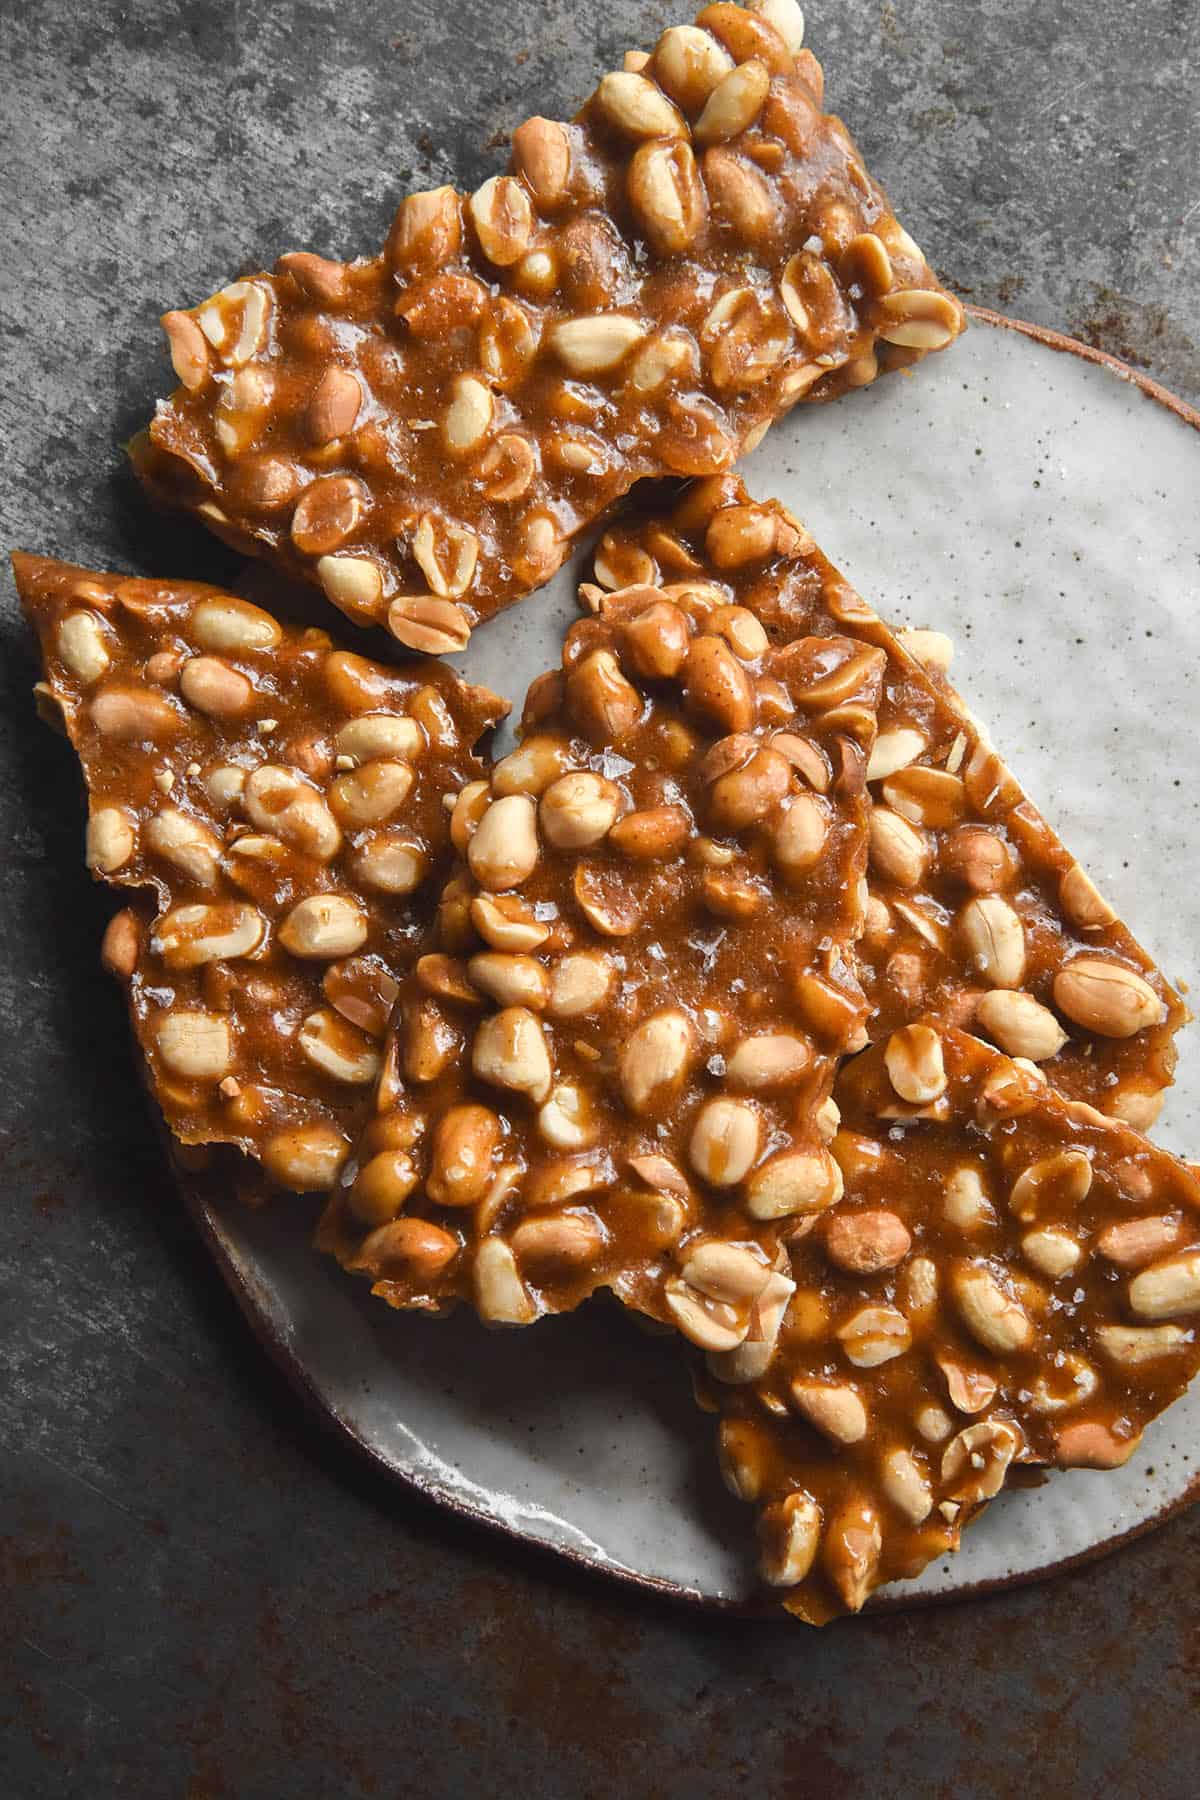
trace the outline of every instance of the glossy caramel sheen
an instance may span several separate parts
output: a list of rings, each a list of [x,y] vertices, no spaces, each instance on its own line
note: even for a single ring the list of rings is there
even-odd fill
[[[88,794],[92,870],[120,888],[146,890],[148,897],[110,926],[106,958],[125,982],[151,1088],[172,1130],[186,1144],[229,1143],[259,1157],[283,1185],[328,1186],[358,1128],[378,1074],[379,1046],[396,984],[444,874],[449,841],[443,795],[480,771],[471,747],[506,706],[486,689],[467,686],[437,664],[386,667],[337,650],[323,632],[279,627],[266,612],[203,584],[124,578],[23,555],[14,560],[21,601],[42,642],[47,698],[80,757]],[[341,732],[401,719],[409,758],[387,758],[396,806],[366,826],[332,810],[359,797],[335,784],[379,768],[379,760],[338,754]],[[229,1053],[221,1068],[193,1077],[164,1062],[162,1031],[180,1013],[203,1015],[227,1029]],[[353,946],[330,954],[293,954],[286,922],[299,904],[331,897],[357,916]],[[419,877],[410,893],[389,893],[362,877],[363,850],[392,842],[410,848]],[[263,767],[278,771],[301,794],[305,816],[270,814],[272,791],[266,791],[255,823],[243,798]],[[225,689],[241,711],[220,717],[194,701],[221,705]],[[97,818],[119,815],[112,855]],[[214,651],[233,632],[261,643]],[[221,783],[248,784],[224,798]]]
[[[756,616],[673,536],[675,562],[659,591],[630,586],[567,636],[561,673],[535,683],[527,703],[523,749],[493,772],[491,788],[463,811],[462,863],[445,896],[428,956],[403,983],[379,1112],[354,1160],[362,1174],[332,1202],[320,1238],[392,1304],[438,1306],[460,1296],[513,1323],[572,1306],[602,1284],[704,1343],[707,1323],[693,1317],[689,1265],[698,1247],[718,1240],[740,1246],[765,1282],[784,1221],[830,1204],[840,1184],[825,1147],[836,1122],[826,1107],[838,1055],[861,1038],[862,1004],[850,951],[861,925],[866,811],[864,768],[871,751],[882,653],[846,638],[833,616],[846,585],[792,522],[773,514],[772,529],[787,553],[777,576],[804,569],[808,597],[769,644]],[[547,1076],[537,1091],[512,1092],[478,1065],[499,1002],[474,973],[487,942],[492,807],[518,809],[494,844],[511,855],[522,816],[536,817],[536,848],[497,895],[530,922],[528,1041],[545,1043]],[[611,787],[612,814],[587,843],[562,845],[550,765]],[[603,960],[610,982],[596,1003],[564,1015],[554,1000],[565,965],[583,953]],[[638,1063],[664,1018],[688,1040],[676,1078],[643,1096]],[[786,1156],[806,1153],[822,1178],[769,1217],[754,1196]],[[705,1164],[703,1121],[713,1104],[749,1133],[743,1167],[734,1143],[729,1167]],[[438,1137],[453,1111],[480,1150],[475,1175],[453,1192]],[[397,1200],[395,1225],[375,1208],[374,1176],[397,1149],[410,1159],[416,1186]],[[548,1084],[575,1094],[582,1140],[564,1146],[544,1112]],[[714,1315],[735,1344],[753,1328],[751,1294]],[[638,845],[665,807],[682,825],[654,855],[635,854]],[[480,1256],[509,1273],[505,1311],[493,1311]],[[794,1058],[760,1082],[760,1056]],[[803,829],[819,819],[821,840],[805,853]],[[441,1237],[414,1239],[413,1219],[429,1222]],[[563,1254],[540,1254],[540,1242],[561,1239]]]
[[[789,1247],[796,1289],[767,1375],[741,1388],[702,1379],[702,1399],[721,1413],[722,1462],[733,1489],[760,1505],[768,1574],[785,1532],[789,1507],[814,1503],[819,1520],[811,1568],[789,1580],[774,1574],[790,1610],[813,1623],[861,1605],[874,1586],[916,1575],[932,1557],[957,1548],[962,1528],[1020,1463],[1110,1468],[1128,1459],[1146,1425],[1179,1395],[1200,1364],[1200,1188],[1191,1170],[1126,1127],[1060,1095],[991,1047],[959,1031],[937,1027],[942,1092],[922,1109],[901,1102],[889,1077],[887,1040],[846,1065],[836,1088],[843,1124],[834,1148],[846,1175],[846,1193],[837,1210]],[[864,1273],[838,1266],[836,1228],[856,1218],[870,1226],[883,1214],[901,1222],[912,1241],[886,1268]],[[853,1443],[833,1439],[804,1408],[813,1392],[853,1397],[865,1415],[866,1431]],[[893,1313],[903,1328],[874,1365],[857,1348],[866,1308]],[[888,1472],[897,1456],[912,1463],[902,1486]],[[984,1312],[970,1306],[970,1293],[984,1289]]]
[[[532,118],[513,135],[513,172],[466,197],[447,188],[405,200],[381,254],[343,266],[304,253],[164,320],[181,383],[134,450],[138,469],[155,494],[194,510],[225,539],[317,582],[355,620],[387,622],[403,643],[434,651],[460,648],[472,626],[543,582],[562,561],[570,540],[646,475],[705,475],[724,468],[797,400],[822,400],[950,343],[964,322],[864,167],[842,121],[822,111],[822,71],[807,50],[794,53],[763,15],[732,6],[707,7],[694,34],[714,64],[704,80],[683,79],[670,31],[642,72],[607,77],[571,125]],[[716,118],[707,108],[708,84],[734,77]]]
[[[995,1041],[1011,1054],[1032,1054],[1060,1091],[1143,1128],[1152,1122],[1175,1065],[1174,1037],[1188,1016],[1182,1000],[1078,866],[939,671],[920,664],[891,629],[851,590],[826,583],[829,627],[885,653],[887,662],[879,706],[879,749],[906,741],[902,764],[887,775],[868,770],[871,805],[901,829],[920,855],[911,872],[894,860],[882,861],[874,831],[868,876],[872,900],[855,958],[872,1010],[871,1037],[883,1035],[927,1011],[991,1037],[996,991],[1017,991],[1035,1003],[1039,1031],[1062,1040],[1005,1035]],[[777,505],[751,503],[742,482],[729,475],[696,491],[673,521],[629,521],[607,534],[602,561],[647,583],[670,579],[679,553],[655,554],[666,532],[678,535],[687,554],[699,560],[716,552],[729,566],[713,573],[779,637],[813,604],[813,580],[803,558],[777,565],[748,553],[758,543],[771,544]],[[1059,977],[1082,959],[1099,962],[1140,996],[1142,1011],[1130,1019],[1118,1013],[1101,1023],[1132,1032],[1120,1037],[1062,1009]],[[979,961],[989,942],[985,932],[971,932],[971,903],[983,900],[993,919],[1016,915],[1019,963],[1005,968],[1003,955]]]

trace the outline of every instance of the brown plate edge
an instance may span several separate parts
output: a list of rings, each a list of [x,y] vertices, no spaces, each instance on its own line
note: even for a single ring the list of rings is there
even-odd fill
[[[558,1545],[528,1534],[392,1463],[313,1383],[306,1368],[277,1331],[269,1313],[255,1293],[254,1281],[224,1239],[213,1204],[171,1157],[171,1165],[190,1214],[251,1331],[304,1404],[366,1463],[428,1504],[527,1549],[639,1593],[726,1618],[784,1621],[781,1607],[767,1596],[746,1600],[716,1596],[665,1578],[643,1574],[615,1563],[600,1562],[570,1545]],[[877,1615],[956,1604],[1063,1575],[1102,1559],[1164,1524],[1200,1500],[1200,1470],[1180,1495],[1126,1530],[1076,1554],[1002,1576],[968,1583],[950,1593],[915,1596],[890,1588],[871,1598],[866,1611]],[[1040,325],[966,302],[966,311],[974,322],[1014,332],[1057,352],[1071,354],[1108,370],[1200,432],[1200,411],[1142,372],[1110,354]]]
[[[1162,405],[1190,427],[1200,431],[1200,411],[1146,374],[1109,353],[1045,326],[1006,315],[970,302],[963,302],[966,311],[972,321],[1009,330],[1029,338],[1047,348],[1074,355],[1083,360],[1105,368],[1122,380],[1139,388],[1146,396]]]
[[[531,1535],[391,1462],[313,1383],[306,1368],[276,1329],[269,1311],[257,1296],[253,1278],[223,1236],[215,1205],[176,1167],[176,1179],[189,1211],[234,1300],[255,1337],[307,1408],[374,1470],[439,1510],[536,1553],[640,1593],[725,1618],[785,1621],[781,1607],[767,1595],[746,1599],[718,1596],[693,1587],[598,1560],[577,1549]],[[1112,1553],[1162,1525],[1200,1499],[1200,1471],[1181,1495],[1126,1530],[1074,1555],[1003,1576],[968,1583],[950,1593],[917,1596],[903,1593],[897,1583],[871,1599],[866,1610],[875,1615],[949,1605],[1041,1581],[1082,1567]]]

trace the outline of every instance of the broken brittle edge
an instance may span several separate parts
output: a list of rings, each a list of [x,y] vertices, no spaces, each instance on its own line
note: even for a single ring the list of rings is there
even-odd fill
[[[463,649],[472,626],[548,580],[576,535],[647,475],[705,475],[726,468],[796,402],[822,400],[948,345],[965,325],[961,304],[941,288],[835,116],[824,113],[821,67],[802,45],[803,17],[792,0],[759,0],[753,5],[715,4],[604,79],[571,125],[534,116],[513,133],[512,174],[491,178],[469,197],[447,186],[404,200],[380,254],[348,265],[300,252],[163,321],[180,385],[133,448],[136,467],[155,495],[188,508],[226,540],[308,579],[358,623],[384,623],[405,646],[436,653]]]
[[[262,1160],[277,1183],[302,1190],[331,1187],[368,1110],[398,974],[412,955],[445,876],[450,841],[442,796],[482,770],[473,746],[507,704],[437,664],[381,665],[335,647],[324,631],[283,627],[265,610],[208,585],[101,574],[22,554],[13,563],[22,604],[40,639],[46,677],[40,694],[79,755],[88,795],[87,863],[98,879],[152,898],[116,914],[105,935],[104,962],[124,982],[151,1089],[175,1135],[185,1144],[229,1143]]]
[[[1111,1470],[1129,1460],[1149,1422],[1179,1396],[1200,1366],[1200,1187],[1195,1172],[1127,1126],[1054,1092],[1037,1069],[935,1019],[903,1026],[844,1067],[836,1090],[843,1123],[833,1149],[846,1180],[843,1200],[790,1245],[792,1292],[781,1307],[775,1346],[748,1371],[712,1356],[697,1389],[703,1406],[718,1413],[721,1467],[731,1491],[758,1506],[762,1572],[789,1609],[812,1624],[861,1607],[876,1586],[916,1576],[931,1559],[958,1548],[962,1530],[1021,1464]]]

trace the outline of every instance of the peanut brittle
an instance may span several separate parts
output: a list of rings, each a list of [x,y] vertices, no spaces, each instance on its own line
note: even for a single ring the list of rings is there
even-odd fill
[[[322,631],[286,629],[264,610],[207,585],[100,575],[42,558],[18,554],[13,560],[21,601],[40,638],[47,679],[40,691],[79,754],[88,791],[87,861],[94,874],[117,887],[150,890],[158,902],[117,913],[105,937],[105,961],[128,985],[131,1013],[155,1098],[182,1143],[231,1143],[260,1158],[279,1184],[304,1190],[330,1187],[369,1106],[395,986],[444,879],[449,843],[443,798],[481,770],[472,745],[507,707],[485,688],[467,686],[438,663],[385,667],[338,649]]]
[[[843,1123],[833,1147],[846,1183],[842,1200],[790,1239],[790,1297],[779,1306],[778,1345],[709,1358],[706,1404],[721,1409],[721,1464],[732,1491],[759,1506],[763,1573],[793,1613],[814,1624],[859,1607],[881,1583],[913,1577],[934,1557],[957,1548],[963,1528],[1021,1463],[1111,1470],[1128,1460],[1147,1425],[1182,1392],[1200,1364],[1200,1183],[1192,1170],[1123,1124],[1053,1092],[1038,1071],[957,1030],[929,1020],[905,1026],[845,1066],[836,1090]]]
[[[777,504],[750,502],[744,487],[734,475],[716,478],[693,490],[681,512],[665,521],[627,521],[606,534],[596,564],[597,584],[583,589],[584,600],[602,612],[625,605],[620,589],[626,582],[676,581],[691,562],[714,565],[730,599],[735,595],[761,619],[769,635],[787,634],[799,613],[812,629],[834,630],[884,651],[888,662],[879,706],[879,734],[867,771],[872,806],[866,927],[856,955],[873,1018],[868,1022],[874,1038],[928,1010],[1044,1067],[1053,1085],[1141,1128],[1153,1123],[1174,1070],[1174,1038],[1188,1013],[1179,998],[1024,793],[943,677],[949,641],[929,632],[894,634],[848,586],[825,582],[824,603],[829,623],[812,624],[813,582],[803,553],[780,561],[779,527],[788,516]]]
[[[782,513],[771,517],[785,571],[801,558],[811,594],[771,645],[755,612],[691,562],[665,590],[631,587],[567,636],[562,669],[532,686],[521,746],[458,798],[453,829],[463,862],[445,892],[435,941],[401,986],[380,1109],[326,1214],[318,1240],[394,1305],[436,1307],[468,1297],[486,1320],[520,1323],[573,1306],[602,1285],[707,1348],[733,1347],[750,1333],[781,1229],[835,1201],[841,1178],[825,1144],[837,1125],[828,1103],[838,1055],[862,1040],[862,1000],[847,953],[862,923],[866,776],[883,654],[831,630],[824,588],[845,584]]]
[[[384,622],[404,645],[431,652],[461,650],[473,625],[543,583],[562,562],[571,539],[644,477],[723,470],[797,400],[822,400],[949,344],[965,323],[961,305],[943,290],[865,169],[841,120],[822,112],[822,69],[802,44],[803,18],[794,0],[757,0],[754,5],[714,4],[603,79],[572,125],[531,117],[512,136],[512,171],[463,196],[448,186],[404,200],[380,254],[345,265],[303,252],[163,320],[179,385],[135,448],[135,463],[154,494],[194,511],[226,540],[312,580],[356,622]]]

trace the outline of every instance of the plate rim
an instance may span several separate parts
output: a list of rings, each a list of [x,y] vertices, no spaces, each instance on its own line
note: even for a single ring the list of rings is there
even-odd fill
[[[713,1595],[688,1584],[593,1558],[574,1545],[529,1535],[516,1525],[434,1484],[419,1471],[401,1468],[372,1443],[332,1399],[319,1392],[305,1364],[278,1329],[270,1310],[256,1294],[254,1279],[225,1236],[208,1184],[181,1168],[168,1143],[169,1162],[186,1208],[250,1331],[310,1414],[372,1469],[425,1504],[538,1556],[652,1599],[665,1600],[698,1613],[726,1618],[784,1621],[784,1612],[766,1592],[746,1599]],[[1200,1468],[1180,1493],[1123,1531],[1075,1553],[1005,1574],[969,1581],[949,1592],[907,1595],[901,1582],[873,1595],[865,1610],[870,1616],[953,1605],[1044,1581],[1098,1561],[1162,1526],[1200,1500]],[[1107,352],[1048,327],[966,301],[965,310],[974,324],[1010,331],[1057,352],[1071,355],[1109,371],[1200,434],[1200,411],[1142,371]]]

